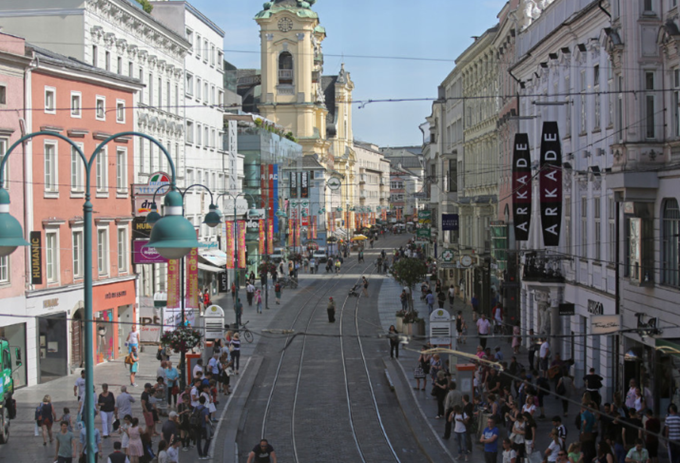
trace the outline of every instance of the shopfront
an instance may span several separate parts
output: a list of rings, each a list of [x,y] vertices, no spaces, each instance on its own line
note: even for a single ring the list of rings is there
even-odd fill
[[[95,363],[114,360],[120,357],[123,353],[124,344],[134,322],[135,293],[135,284],[134,277],[125,280],[94,286],[93,291],[93,316],[95,320],[94,333],[95,337],[94,341]]]
[[[26,323],[20,323],[16,324],[10,325],[0,327],[0,338],[4,338],[8,340],[12,357],[12,368],[15,387],[22,387],[27,385],[27,380],[26,341]],[[17,359],[15,353],[17,348],[20,349],[21,355],[22,365],[17,368]]]

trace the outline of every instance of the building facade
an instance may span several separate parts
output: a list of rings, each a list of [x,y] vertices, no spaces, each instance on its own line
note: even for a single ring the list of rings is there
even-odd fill
[[[422,200],[414,193],[421,192],[423,185],[424,165],[423,161],[422,146],[408,146],[404,147],[380,147],[386,161],[390,162],[390,181],[388,218],[390,223],[405,223],[414,219],[417,215],[417,210],[422,206]]]

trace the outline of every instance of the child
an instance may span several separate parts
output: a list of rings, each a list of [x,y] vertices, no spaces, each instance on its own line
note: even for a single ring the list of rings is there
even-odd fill
[[[64,407],[63,409],[63,413],[62,417],[58,420],[58,422],[62,422],[66,421],[68,424],[68,430],[69,432],[73,432],[72,424],[71,420],[70,411],[68,407]]]
[[[167,448],[167,444],[165,440],[161,440],[158,444],[157,458],[157,462],[160,463],[168,463],[168,457],[166,449]]]
[[[582,458],[583,460],[583,455],[581,451],[581,442],[574,442],[569,446],[568,451],[568,458],[570,463],[583,463]]]
[[[178,463],[179,459],[179,448],[181,444],[181,440],[177,439],[173,443],[167,450],[167,463]],[[160,463],[160,456],[159,458],[159,463]]]

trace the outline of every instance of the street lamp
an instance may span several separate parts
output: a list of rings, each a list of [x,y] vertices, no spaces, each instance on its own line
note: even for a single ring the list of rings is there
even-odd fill
[[[92,302],[93,280],[92,253],[92,218],[93,206],[91,202],[91,170],[97,157],[105,146],[112,140],[123,137],[138,136],[147,139],[158,146],[167,159],[171,170],[170,198],[166,203],[173,207],[177,198],[172,194],[176,189],[176,179],[175,166],[171,157],[163,145],[151,136],[133,131],[117,133],[103,140],[96,148],[88,160],[80,147],[68,138],[57,132],[41,131],[25,135],[11,145],[0,162],[0,185],[4,184],[5,167],[9,157],[17,146],[37,136],[47,136],[60,139],[71,145],[85,166],[85,177],[86,181],[84,209],[84,277],[85,346],[84,359],[86,378],[84,405],[87,442],[87,463],[95,463],[94,403],[93,396],[89,391],[94,390],[93,369],[94,365],[93,346],[93,327]],[[155,246],[162,248],[167,255],[182,255],[190,249],[198,245],[193,227],[184,217],[177,217],[165,222],[155,235]],[[8,256],[19,246],[29,245],[22,237],[23,233],[20,223],[9,214],[9,192],[0,187],[0,256]],[[171,218],[167,217],[160,220]]]
[[[185,257],[196,245],[196,232],[193,225],[184,216],[184,199],[187,192],[193,188],[204,188],[210,194],[211,200],[209,211],[206,215],[203,222],[212,229],[221,223],[221,215],[213,200],[213,194],[207,186],[200,184],[193,184],[182,190],[178,189],[168,192],[164,199],[165,214],[162,218],[158,212],[156,202],[156,194],[162,189],[166,189],[166,185],[159,186],[154,192],[151,209],[146,218],[146,223],[153,225],[149,242],[147,246],[155,248],[161,256],[169,260],[181,259],[180,268],[180,299],[181,318],[182,327],[186,323],[185,306]],[[174,242],[164,239],[168,232],[174,232],[177,227],[185,227],[188,235],[189,231],[194,238],[194,242],[177,241]],[[180,387],[182,391],[186,386],[186,349],[182,348],[180,352]]]

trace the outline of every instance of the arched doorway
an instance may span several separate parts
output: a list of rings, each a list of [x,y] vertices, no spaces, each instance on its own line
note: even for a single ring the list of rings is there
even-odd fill
[[[83,304],[79,303],[72,315],[71,320],[71,371],[83,367],[84,349],[84,326],[83,322],[84,318],[84,311]]]

